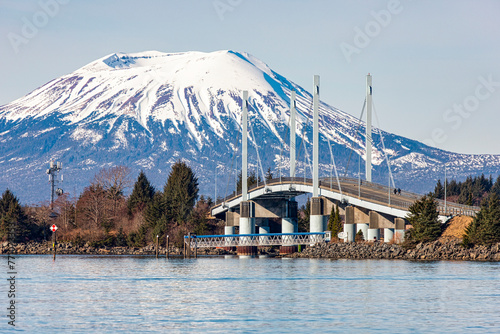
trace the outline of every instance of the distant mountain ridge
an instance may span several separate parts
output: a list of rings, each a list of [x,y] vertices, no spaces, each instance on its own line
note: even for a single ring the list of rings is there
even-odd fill
[[[199,178],[201,193],[213,197],[215,192],[214,178],[217,166],[218,195],[223,196],[234,189],[234,170],[241,162],[232,157],[241,140],[241,91],[249,90],[249,117],[255,138],[250,133],[250,144],[258,146],[264,171],[271,166],[276,176],[280,171],[287,175],[289,167],[289,99],[293,89],[297,94],[297,127],[298,177],[304,174],[304,140],[307,150],[311,152],[312,134],[311,95],[304,89],[275,72],[262,61],[246,53],[225,50],[208,53],[197,52],[165,53],[154,51],[127,54],[115,53],[96,60],[71,73],[51,81],[28,94],[0,108],[0,169],[2,173],[0,189],[8,187],[25,202],[31,203],[48,199],[49,190],[45,171],[51,159],[62,161],[66,192],[79,193],[100,168],[124,164],[132,169],[134,179],[141,168],[158,188],[162,187],[168,176],[171,164],[179,159],[185,160],[195,171]],[[500,155],[473,155],[457,154],[432,148],[414,140],[383,132],[387,154],[390,158],[397,186],[419,192],[431,190],[437,179],[444,177],[444,166],[446,162],[449,177],[463,178],[470,174],[498,175]],[[343,175],[349,156],[352,152],[349,175],[358,173],[358,157],[364,157],[364,138],[356,132],[359,122],[355,117],[321,102],[320,109],[321,153],[320,164],[323,177],[331,174],[329,139],[338,169]],[[373,181],[388,184],[387,169],[378,132],[374,130]],[[249,160],[252,169],[256,170],[256,152],[252,145]],[[365,132],[363,122],[359,132]]]

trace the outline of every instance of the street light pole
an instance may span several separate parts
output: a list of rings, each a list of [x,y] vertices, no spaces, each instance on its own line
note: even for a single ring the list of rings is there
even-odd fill
[[[444,189],[444,208],[445,216],[447,213],[447,167],[445,163],[444,170]]]

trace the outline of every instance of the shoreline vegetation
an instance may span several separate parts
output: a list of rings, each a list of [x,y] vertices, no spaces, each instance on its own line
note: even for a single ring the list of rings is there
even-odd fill
[[[271,257],[304,258],[345,259],[354,259],[358,260],[375,259],[406,260],[421,260],[425,261],[442,260],[487,261],[500,261],[500,243],[489,245],[478,245],[469,248],[464,247],[460,239],[449,239],[417,244],[414,248],[406,248],[402,245],[392,243],[374,242],[360,242],[346,243],[340,242],[322,243],[312,246],[305,247],[304,251],[280,256],[278,247],[266,247],[259,249],[259,255],[267,255]],[[66,242],[57,244],[57,255],[115,255],[140,256],[144,255],[153,256],[157,253],[153,244],[143,247],[94,247],[88,244],[76,245],[70,242]],[[52,242],[31,242],[24,244],[18,244],[14,246],[15,254],[36,255],[49,255],[53,254]],[[228,251],[218,248],[216,249],[198,249],[198,256],[236,255],[236,251]],[[169,257],[183,256],[183,249],[172,246],[169,250]],[[8,242],[3,242],[0,248],[0,254],[12,254],[12,249],[9,249]],[[165,257],[166,253],[165,247],[160,247],[158,258]]]

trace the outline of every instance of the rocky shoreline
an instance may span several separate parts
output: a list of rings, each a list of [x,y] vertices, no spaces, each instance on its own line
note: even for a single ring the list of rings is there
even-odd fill
[[[455,260],[478,261],[500,261],[500,243],[489,246],[477,246],[470,248],[464,248],[459,240],[436,241],[431,243],[419,244],[413,249],[405,249],[401,245],[378,242],[374,243],[367,242],[355,243],[324,243],[309,247],[301,252],[279,256],[277,249],[271,248],[259,249],[259,254],[265,254],[271,256],[294,258],[317,258],[340,259],[390,259],[413,260]],[[88,255],[155,255],[156,251],[153,245],[142,247],[109,247],[95,248],[88,244],[78,245],[70,243],[58,243],[57,254]],[[53,254],[51,242],[16,244],[11,254]],[[198,255],[235,255],[237,252],[221,249],[198,249]],[[169,251],[170,256],[183,256],[183,250],[172,246]],[[9,244],[5,241],[0,248],[0,254],[9,254]],[[165,256],[167,251],[164,247],[160,247],[159,256]]]
[[[491,246],[477,246],[469,248],[464,248],[459,240],[438,241],[433,242],[417,244],[415,248],[409,249],[405,249],[401,245],[378,242],[372,243],[365,242],[359,243],[329,243],[319,244],[308,248],[301,253],[295,253],[288,256],[294,258],[317,258],[340,259],[390,259],[413,260],[455,260],[478,261],[500,261],[500,242]]]
[[[154,246],[150,245],[143,247],[104,247],[98,248],[90,246],[88,243],[83,245],[76,245],[70,242],[66,242],[62,243],[58,243],[56,251],[57,255],[155,255],[156,251]],[[14,244],[14,251],[10,254],[19,254],[36,255],[53,254],[52,242],[31,242],[24,244]],[[235,252],[231,252],[220,249],[202,249],[197,251],[199,255],[216,255],[235,254]],[[174,256],[179,256],[183,255],[183,249],[175,247],[170,247],[169,251],[169,255]],[[0,254],[9,254],[9,243],[3,242],[0,248]],[[159,256],[166,256],[166,251],[165,247],[159,247]]]

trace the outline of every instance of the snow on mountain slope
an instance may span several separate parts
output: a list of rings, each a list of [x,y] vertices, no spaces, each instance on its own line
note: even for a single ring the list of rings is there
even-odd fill
[[[241,91],[249,90],[249,117],[255,137],[250,134],[250,141],[259,147],[264,169],[271,167],[277,172],[280,164],[285,168],[288,164],[287,154],[289,139],[289,100],[292,90],[297,91],[297,140],[299,159],[298,173],[304,173],[304,145],[310,152],[312,139],[312,97],[307,91],[273,71],[264,63],[251,55],[232,51],[169,53],[150,51],[130,54],[118,53],[105,56],[69,74],[53,80],[21,98],[0,107],[0,169],[3,175],[18,175],[19,182],[3,176],[0,186],[19,190],[19,197],[28,200],[39,200],[48,196],[40,192],[44,169],[50,159],[57,159],[63,162],[66,172],[70,174],[67,191],[80,191],[99,168],[120,164],[130,166],[134,172],[143,168],[159,188],[165,181],[171,164],[181,158],[190,163],[199,176],[201,192],[211,196],[215,191],[212,179],[217,165],[221,187],[219,196],[235,187],[228,185],[228,175],[234,172],[233,153],[241,137]],[[499,156],[469,156],[440,151],[411,140],[384,132],[386,152],[391,158],[398,184],[419,191],[426,190],[440,175],[443,163],[448,162],[451,169],[455,164],[457,176],[467,173],[496,173],[500,164]],[[344,171],[350,155],[354,152],[349,170],[350,174],[356,173],[358,156],[364,157],[364,140],[358,131],[358,119],[323,102],[320,107],[321,148],[321,163],[325,176],[331,172],[329,139],[340,171]],[[385,156],[381,147],[379,134],[375,133],[373,159],[375,180],[386,184]],[[250,165],[256,166],[256,151],[250,151]],[[31,185],[21,187],[21,181]]]

